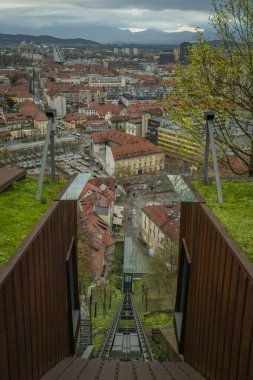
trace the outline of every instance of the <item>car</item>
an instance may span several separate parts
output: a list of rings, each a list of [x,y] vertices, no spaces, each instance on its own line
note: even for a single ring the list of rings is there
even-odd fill
[[[142,186],[143,190],[147,190],[148,189],[148,185],[147,184],[143,184],[143,188]]]
[[[156,186],[160,186],[162,182],[160,181],[162,180],[157,180],[156,182]]]
[[[137,209],[133,208],[131,213],[132,215],[136,215],[136,210]]]
[[[141,190],[142,188],[142,186],[140,185],[138,185],[138,190]]]

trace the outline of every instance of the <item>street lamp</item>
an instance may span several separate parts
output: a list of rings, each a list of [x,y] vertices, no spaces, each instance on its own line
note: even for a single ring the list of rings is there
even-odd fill
[[[204,118],[206,121],[207,128],[206,129],[206,140],[205,149],[204,170],[204,174],[203,179],[204,183],[207,183],[208,177],[208,169],[209,149],[209,141],[210,143],[212,156],[216,182],[219,203],[223,203],[223,199],[221,185],[219,173],[218,166],[216,151],[214,138],[213,133],[213,122],[215,118],[215,111],[208,111],[204,113]]]

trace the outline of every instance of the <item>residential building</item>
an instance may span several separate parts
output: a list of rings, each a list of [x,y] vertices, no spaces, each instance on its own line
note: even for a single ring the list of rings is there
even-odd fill
[[[30,101],[23,102],[20,108],[20,112],[25,113],[23,114],[30,115],[33,119],[34,125],[37,135],[45,135],[46,133],[48,123],[48,119],[45,113],[42,112],[36,104]]]
[[[79,225],[86,237],[86,249],[81,243],[80,248],[85,249],[85,253],[89,255],[89,259],[95,278],[107,277],[108,272],[113,261],[114,255],[114,247],[115,241],[111,235],[111,231],[113,220],[113,213],[115,197],[115,187],[114,180],[110,178],[104,177],[91,180],[88,181],[81,193],[79,200],[79,205],[80,211],[79,215],[80,219]]]
[[[62,117],[66,115],[66,100],[65,96],[52,90],[48,92],[46,97],[47,101],[49,107],[56,110],[56,116],[58,117]]]
[[[134,136],[138,136],[141,137],[142,135],[142,119],[134,119],[127,121],[125,125],[125,131],[126,133]]]
[[[86,104],[86,105],[92,102],[100,104],[104,103],[105,99],[104,87],[96,87],[86,86],[79,89],[79,102]]]
[[[162,116],[153,116],[153,115],[148,118],[147,125],[146,135],[145,138],[154,144],[157,145],[158,141],[158,129],[165,126],[167,123],[168,125],[168,119]]]
[[[83,113],[75,112],[77,113],[72,113],[65,115],[62,119],[62,123],[66,129],[75,129],[84,127],[84,124],[87,118],[85,114]]]
[[[141,220],[141,233],[143,238],[146,242],[154,254],[156,252],[160,249],[168,248],[168,245],[173,242],[178,241],[179,237],[180,215],[180,207],[178,202],[174,204],[164,205],[163,204],[157,205],[153,205],[147,206],[142,209]]]
[[[159,60],[159,64],[164,65],[170,64],[171,63],[175,63],[175,56],[173,52],[162,52],[161,54],[160,52]]]
[[[102,87],[123,87],[125,86],[125,82],[124,77],[120,76],[119,77],[113,76],[108,77],[106,76],[98,75],[90,74],[92,75],[88,75],[88,84],[89,86]]]
[[[31,115],[27,115],[22,113],[6,113],[3,115],[6,125],[6,127],[10,129],[11,133],[12,139],[17,139],[22,138],[31,137],[35,135],[36,131],[33,125],[33,120]]]
[[[138,143],[115,146],[106,146],[106,150],[105,167],[106,172],[113,177],[124,177],[146,173],[153,172],[157,172],[164,169],[164,153],[160,148],[155,146],[151,143],[141,138]]]
[[[194,163],[197,163],[203,161],[204,153],[204,142],[194,140],[194,138],[183,131],[181,129],[179,126],[170,126],[167,128],[158,127],[158,144],[164,151],[167,156],[175,158]]]

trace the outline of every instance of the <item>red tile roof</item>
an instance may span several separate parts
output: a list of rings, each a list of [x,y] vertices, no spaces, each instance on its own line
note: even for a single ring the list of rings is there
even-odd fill
[[[127,134],[121,131],[113,130],[108,131],[94,132],[92,134],[93,143],[96,144],[103,142],[110,141],[116,143],[120,145],[126,144],[137,143],[141,141],[146,141],[142,138],[138,137]]]
[[[63,117],[63,120],[68,122],[73,121],[85,121],[87,118],[85,114],[84,113],[80,113],[76,112],[77,113],[72,113],[68,114]]]
[[[25,101],[27,102],[23,102],[20,108],[20,111],[25,114],[30,116],[36,121],[47,121],[48,119],[46,115],[42,112],[41,112],[39,108],[34,102],[30,101]]]
[[[110,226],[103,220],[99,216],[94,210],[96,206],[103,207],[109,207],[115,198],[115,189],[114,180],[110,178],[105,177],[91,180],[86,184],[81,193],[80,200],[80,205],[82,210],[79,214],[81,224],[85,225],[85,229],[88,236],[88,246],[90,247],[91,257],[90,255],[91,267],[97,278],[101,276],[103,270],[104,260],[104,256],[106,249],[117,242],[110,236]]]
[[[131,144],[127,144],[123,146],[112,146],[111,149],[113,156],[115,160],[121,160],[133,157],[145,156],[163,153],[162,149],[148,141],[142,140],[141,140],[136,144],[137,143]]]
[[[148,218],[152,220],[160,230],[172,240],[174,241],[179,239],[180,217],[180,205],[178,202],[175,206],[171,207],[167,207],[164,205],[155,205],[147,206],[142,209],[144,213],[148,216]]]

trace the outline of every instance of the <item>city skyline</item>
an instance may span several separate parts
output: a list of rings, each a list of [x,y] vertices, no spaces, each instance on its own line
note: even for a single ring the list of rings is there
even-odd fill
[[[29,34],[40,35],[44,34],[51,35],[62,38],[76,38],[78,37],[92,39],[99,42],[110,42],[112,37],[116,38],[124,35],[124,32],[129,32],[129,38],[141,32],[151,29],[162,32],[166,32],[169,38],[171,34],[178,33],[188,33],[193,34],[198,30],[202,31],[208,36],[214,37],[212,28],[209,24],[209,17],[211,9],[211,0],[196,0],[186,4],[184,1],[159,0],[155,2],[148,0],[142,0],[137,3],[133,0],[128,1],[124,0],[119,1],[113,0],[88,0],[84,1],[76,0],[68,1],[64,0],[62,1],[56,0],[53,4],[47,0],[42,2],[37,1],[15,0],[10,3],[4,2],[0,4],[0,33],[20,34]],[[119,36],[114,36],[117,29]]]

